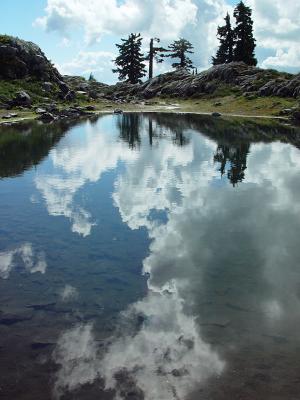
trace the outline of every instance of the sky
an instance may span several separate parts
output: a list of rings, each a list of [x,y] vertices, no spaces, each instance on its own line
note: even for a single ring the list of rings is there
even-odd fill
[[[39,45],[46,55],[56,66],[62,74],[88,76],[92,72],[99,81],[111,84],[117,80],[117,75],[112,73],[113,60],[118,53],[115,44],[132,32],[140,32],[143,37],[143,51],[147,49],[150,37],[160,37],[162,45],[166,46],[180,37],[190,40],[194,47],[194,53],[191,58],[199,71],[211,66],[211,57],[215,54],[218,44],[216,36],[217,26],[222,24],[227,11],[232,14],[237,1],[229,0],[0,0],[1,4],[0,22],[1,32],[34,42]],[[300,0],[245,0],[245,3],[253,9],[254,33],[257,43],[256,53],[259,67],[270,68],[296,73],[300,72]],[[171,69],[169,58],[168,61],[155,66],[155,75]]]

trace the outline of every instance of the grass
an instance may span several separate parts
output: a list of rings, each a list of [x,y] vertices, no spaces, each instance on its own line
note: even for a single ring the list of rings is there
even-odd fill
[[[45,102],[44,98],[48,96],[48,95],[52,98],[56,96],[59,91],[58,85],[53,84],[53,91],[49,94],[42,90],[41,82],[31,80],[27,80],[21,79],[23,80],[0,80],[0,101],[5,101],[14,97],[17,92],[22,90],[27,92],[32,98],[33,104],[37,104],[41,102]]]
[[[286,108],[290,108],[298,104],[297,100],[292,98],[266,97],[257,97],[251,100],[243,96],[239,96],[229,95],[229,96],[209,98],[203,98],[190,100],[170,99],[171,102],[177,103],[183,111],[194,112],[205,112],[209,113],[214,112],[219,112],[223,114],[250,115],[248,116],[278,116],[280,111]]]

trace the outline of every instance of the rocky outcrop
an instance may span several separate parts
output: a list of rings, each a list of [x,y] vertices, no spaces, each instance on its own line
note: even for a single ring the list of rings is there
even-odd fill
[[[51,105],[47,105],[43,108],[38,107],[35,111],[37,115],[36,119],[41,121],[47,123],[57,120],[70,119],[75,119],[79,118],[83,116],[90,116],[94,115],[92,111],[94,111],[94,107],[90,105],[83,107],[77,105],[70,107],[60,109],[54,105],[49,104]]]
[[[203,95],[221,95],[225,92],[249,95],[264,96],[271,96],[292,97],[296,98],[300,96],[300,75],[295,75],[284,73],[280,73],[273,70],[266,70],[235,62],[234,63],[219,65],[213,67],[196,75],[193,75],[184,70],[180,70],[163,74],[151,79],[140,85],[131,85],[127,83],[119,83],[108,88],[106,95],[112,99],[119,98],[123,98],[128,99],[134,96],[146,99],[163,96],[178,97],[182,98],[199,97]]]
[[[49,82],[57,82],[63,79],[57,70],[46,57],[39,47],[34,43],[25,41],[11,36],[1,35],[0,38],[0,79],[22,79],[28,77],[34,77],[39,80]]]
[[[59,96],[61,99],[68,100],[74,99],[75,94],[64,81],[62,76],[37,45],[31,42],[26,41],[10,36],[4,35],[0,35],[0,79],[5,80],[28,79],[41,81],[43,90],[47,93],[54,89],[54,85],[58,87],[60,91]]]
[[[109,85],[92,80],[91,81],[79,76],[70,76],[64,75],[64,80],[68,85],[76,94],[78,96],[89,98],[96,100],[105,97]]]

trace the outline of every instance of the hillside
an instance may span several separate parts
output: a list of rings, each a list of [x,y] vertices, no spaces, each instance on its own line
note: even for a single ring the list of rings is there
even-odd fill
[[[154,104],[161,105],[176,101],[182,111],[205,112],[213,112],[254,115],[280,115],[289,116],[300,121],[299,101],[300,95],[300,74],[294,75],[273,70],[267,70],[248,66],[243,63],[232,63],[215,66],[196,75],[191,74],[184,70],[179,70],[166,73],[140,84],[133,85],[125,82],[109,85],[94,81],[89,81],[82,77],[74,76],[62,76],[37,45],[17,38],[5,35],[0,35],[0,110],[11,109],[17,110],[36,109],[53,112],[58,108],[74,106],[84,106],[99,110],[109,107],[121,107],[126,110],[142,109],[145,105]]]
[[[41,100],[45,97],[56,98],[59,100],[69,100],[74,98],[74,94],[70,89],[59,72],[47,58],[40,48],[36,44],[29,42],[10,36],[4,35],[0,35],[0,101],[4,106],[10,102],[19,90],[26,90],[33,100]]]
[[[140,85],[131,85],[124,83],[118,84],[110,88],[110,94],[120,97],[129,97],[135,95],[144,98],[163,97],[167,96],[185,98],[197,98],[205,95],[214,96],[220,96],[229,94],[242,95],[246,97],[252,96],[272,96],[296,98],[300,97],[300,74],[294,75],[273,70],[266,70],[254,67],[241,63],[233,62],[233,63],[214,66],[207,70],[195,75],[193,75],[184,70],[180,70],[163,74],[156,77]]]

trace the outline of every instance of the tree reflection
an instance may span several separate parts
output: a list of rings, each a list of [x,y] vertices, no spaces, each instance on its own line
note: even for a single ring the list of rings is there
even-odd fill
[[[141,116],[138,114],[131,113],[133,114],[122,114],[118,119],[117,124],[120,134],[120,138],[126,142],[127,142],[130,148],[133,149],[140,146],[140,136]]]
[[[245,171],[247,167],[247,155],[249,154],[250,144],[248,143],[242,143],[238,146],[218,145],[216,152],[214,156],[214,161],[221,163],[219,170],[222,177],[226,171],[226,164],[229,163],[229,167],[227,171],[227,176],[232,185],[235,186],[240,182],[244,181],[245,175]]]

